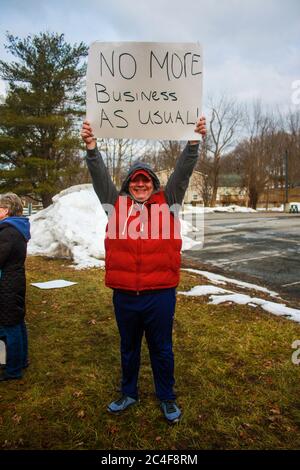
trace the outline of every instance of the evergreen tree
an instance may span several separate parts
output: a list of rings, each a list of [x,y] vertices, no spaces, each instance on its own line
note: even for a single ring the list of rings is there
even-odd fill
[[[73,46],[65,42],[63,33],[62,35],[47,32],[21,39],[8,33],[6,48],[17,60],[9,63],[0,60],[0,76],[9,84],[5,103],[0,104],[0,191],[13,191],[21,195],[28,195],[41,202],[45,208],[51,204],[53,195],[68,186],[73,179],[78,183],[78,174],[83,171],[79,151],[81,144],[79,136],[79,119],[83,112],[84,98],[82,90],[82,81],[86,71],[84,59],[87,54],[87,47],[82,43]]]

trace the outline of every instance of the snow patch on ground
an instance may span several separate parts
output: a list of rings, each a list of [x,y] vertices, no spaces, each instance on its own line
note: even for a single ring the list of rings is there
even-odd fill
[[[234,294],[217,296],[214,295],[210,297],[211,301],[210,303],[217,305],[223,303],[227,302],[231,302],[236,303],[240,305],[245,305],[249,303],[249,302],[253,302],[254,303],[251,297],[247,295],[235,293],[232,293]]]
[[[212,295],[210,298],[210,303],[217,305],[221,303],[231,302],[243,305],[247,304],[251,306],[259,306],[266,311],[272,314],[279,316],[283,316],[300,323],[300,310],[288,307],[285,304],[272,302],[262,299],[256,298],[252,298],[251,296],[240,294],[231,294],[229,295]]]
[[[237,212],[235,213],[242,212],[257,212],[254,209],[246,207],[236,205],[220,206],[210,207],[198,206],[194,206],[186,204],[185,206],[184,204],[184,209],[183,213],[204,213],[225,212],[230,212],[228,213]]]
[[[283,316],[287,318],[300,323],[300,310],[286,306],[284,303],[279,303],[259,298],[244,294],[236,293],[219,287],[207,285],[203,285],[199,286],[194,286],[190,291],[184,292],[178,292],[178,294],[190,296],[201,296],[210,295],[209,299],[212,304],[217,305],[223,303],[236,303],[242,305],[248,305],[254,308],[258,306],[268,312],[278,316]],[[220,275],[205,271],[189,268],[182,270],[201,275],[216,284],[225,285],[229,283],[238,287],[264,292],[270,296],[280,299],[279,294],[275,292],[257,285],[237,280]]]
[[[228,283],[236,285],[242,288],[246,288],[259,291],[266,293],[272,297],[279,297],[279,294],[264,287],[242,281],[237,280],[230,278],[217,274],[206,271],[199,270],[190,268],[186,268],[181,270],[198,274],[206,278],[215,283],[224,285]]]
[[[214,286],[203,285],[201,286],[194,286],[190,291],[184,292],[181,291],[177,294],[189,296],[201,296],[210,295],[209,299],[211,304],[218,305],[222,303],[235,303],[241,305],[248,305],[252,307],[260,306],[263,309],[268,312],[278,316],[283,316],[300,323],[300,310],[288,307],[285,304],[272,302],[247,295],[238,293],[234,293]]]
[[[209,295],[209,303],[216,305],[223,303],[235,303],[241,305],[248,305],[255,308],[259,306],[266,311],[277,316],[283,316],[287,318],[300,323],[300,310],[286,306],[284,303],[278,303],[244,294],[236,293],[219,287],[208,285],[198,285],[200,286],[195,286],[187,292],[179,291],[178,294],[188,296],[204,296]],[[251,289],[261,290],[264,289],[264,292],[271,293],[273,292],[258,286],[240,281],[238,281],[220,276],[223,280],[222,281],[218,279],[219,275],[217,275],[203,271],[191,269],[184,269],[185,271],[194,272],[203,276],[208,273],[207,277],[214,282],[219,283],[226,284],[225,279],[232,284],[243,287],[247,286],[247,287],[251,286]]]
[[[190,291],[187,292],[179,291],[176,293],[179,294],[189,296],[204,296],[212,294],[217,294],[230,293],[231,291],[220,288],[215,286],[207,285],[200,285],[202,286],[197,286],[193,287]]]

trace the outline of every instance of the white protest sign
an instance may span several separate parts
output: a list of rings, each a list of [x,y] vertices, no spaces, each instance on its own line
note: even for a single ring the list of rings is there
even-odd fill
[[[198,43],[178,43],[124,42],[116,43],[94,42],[89,49],[87,77],[87,118],[90,122],[96,137],[107,138],[157,139],[166,140],[200,140],[200,135],[194,132],[195,124],[201,115],[202,99],[202,49]]]

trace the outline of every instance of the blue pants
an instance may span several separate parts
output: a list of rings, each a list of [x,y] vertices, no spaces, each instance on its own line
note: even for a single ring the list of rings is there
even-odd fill
[[[23,322],[17,325],[13,326],[6,326],[0,327],[0,339],[3,339],[6,345],[6,360],[5,375],[9,377],[22,378],[22,369],[28,365],[28,343],[27,330],[26,325],[24,320]]]
[[[159,400],[172,400],[176,398],[173,389],[174,381],[174,359],[172,347],[172,331],[176,300],[176,291],[174,287],[170,289],[165,289],[160,292],[152,294],[144,294],[138,296],[114,291],[113,298],[116,319],[121,339],[122,390],[122,394],[138,399],[138,393],[137,385],[140,362],[141,345],[144,332],[148,345],[155,386],[156,394]]]

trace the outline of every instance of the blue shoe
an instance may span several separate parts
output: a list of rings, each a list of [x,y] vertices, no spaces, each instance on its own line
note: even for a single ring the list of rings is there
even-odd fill
[[[165,400],[160,403],[160,406],[163,412],[165,417],[169,423],[174,424],[172,423],[177,423],[180,419],[181,415],[181,411],[174,400]]]
[[[119,399],[115,401],[114,401],[108,405],[107,410],[112,413],[116,413],[124,411],[124,410],[133,405],[137,403],[138,400],[135,399],[124,395]]]

